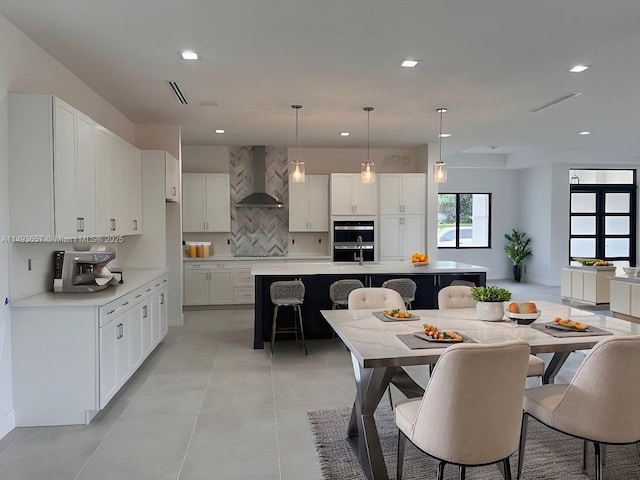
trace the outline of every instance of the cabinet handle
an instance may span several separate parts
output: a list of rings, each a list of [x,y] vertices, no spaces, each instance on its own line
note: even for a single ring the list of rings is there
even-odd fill
[[[142,318],[147,318],[147,307],[148,309],[147,305],[144,305],[142,309],[143,310],[143,314]]]
[[[160,303],[162,306],[165,302],[165,295],[163,292],[160,296]]]
[[[123,303],[122,306],[125,306],[129,304],[131,302],[127,301]]]
[[[135,296],[136,299],[141,297],[142,295],[143,294],[139,294]]]
[[[80,217],[77,217],[77,231],[80,232],[84,232],[84,218]]]
[[[147,292],[151,291],[151,288],[150,288],[145,291]]]
[[[156,286],[154,287],[157,287],[161,284],[159,283],[154,285]]]
[[[116,310],[114,309],[108,312],[107,311],[107,315],[113,314]]]
[[[167,282],[167,279],[163,279],[162,282],[165,283]]]
[[[123,338],[123,324],[121,323],[117,325],[117,339],[119,339]]]
[[[111,218],[110,221],[110,229],[111,231],[115,231],[116,229],[116,222],[115,218]]]
[[[177,191],[175,186],[173,186],[171,187],[172,193],[172,195],[175,196],[177,195]]]
[[[133,230],[136,231],[138,230],[138,220],[135,220],[134,218],[133,222],[133,226],[134,224]]]

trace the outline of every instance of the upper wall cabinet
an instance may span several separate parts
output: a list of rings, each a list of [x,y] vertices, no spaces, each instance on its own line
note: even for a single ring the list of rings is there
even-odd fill
[[[183,232],[231,232],[230,219],[231,215],[230,204],[230,174],[194,173],[186,173],[182,175],[183,185],[182,193],[183,227]]]
[[[363,184],[360,174],[342,173],[331,174],[331,215],[347,215],[351,216],[372,215],[377,215],[377,189],[374,184]]]
[[[166,199],[167,201],[176,202],[180,202],[180,169],[178,160],[174,158],[171,154],[165,151]]]
[[[289,183],[289,232],[327,232],[329,229],[329,175],[306,175],[305,182],[293,182]]]
[[[382,215],[396,215],[401,214],[408,215],[425,213],[425,195],[426,175],[423,173],[389,173],[378,175],[380,207],[378,212]]]
[[[48,95],[8,94],[9,129],[9,174],[11,231],[15,236],[45,236],[40,241],[56,235],[73,237],[96,234],[96,215],[94,139],[94,126],[92,120],[60,100]]]

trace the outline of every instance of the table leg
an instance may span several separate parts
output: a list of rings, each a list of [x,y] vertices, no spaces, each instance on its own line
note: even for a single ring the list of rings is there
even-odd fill
[[[368,480],[388,480],[388,474],[382,451],[374,416],[375,410],[397,367],[379,368],[362,368],[354,355],[352,353],[352,361],[356,383],[357,392],[348,429],[348,435],[357,450],[360,463]]]
[[[555,352],[549,364],[544,373],[542,380],[542,384],[553,384],[555,378],[559,371],[566,361],[572,352]]]

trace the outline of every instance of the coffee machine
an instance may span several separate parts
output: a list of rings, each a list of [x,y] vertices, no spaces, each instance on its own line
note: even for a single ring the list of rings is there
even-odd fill
[[[54,251],[54,273],[53,288],[54,292],[95,292],[107,289],[113,276],[106,265],[116,257],[116,252],[110,248],[103,250],[71,251]]]

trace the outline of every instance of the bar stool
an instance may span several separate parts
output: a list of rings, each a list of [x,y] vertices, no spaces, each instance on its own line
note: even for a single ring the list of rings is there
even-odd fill
[[[299,323],[302,345],[307,356],[308,352],[304,336],[304,332],[301,308],[305,293],[305,287],[301,280],[293,280],[291,281],[279,281],[273,282],[270,286],[270,292],[271,300],[274,305],[274,311],[272,324],[271,343],[271,352],[273,356],[276,331],[277,316],[279,307],[293,307],[294,311],[294,327],[282,329],[277,330],[278,333],[295,332],[297,341],[298,337],[298,325]],[[298,323],[296,324],[296,312]]]
[[[348,307],[348,297],[350,292],[355,289],[364,287],[363,283],[357,279],[343,279],[334,282],[330,285],[329,294],[332,304],[332,309],[335,310],[341,307]]]
[[[397,291],[401,295],[407,309],[411,309],[411,304],[415,299],[415,293],[417,289],[416,283],[412,280],[408,278],[402,278],[398,279],[391,279],[383,282],[382,287],[391,289]]]

